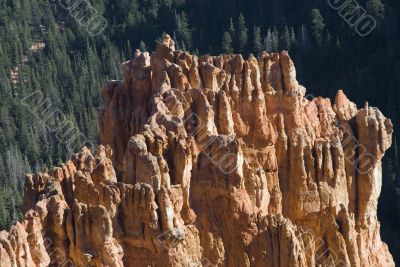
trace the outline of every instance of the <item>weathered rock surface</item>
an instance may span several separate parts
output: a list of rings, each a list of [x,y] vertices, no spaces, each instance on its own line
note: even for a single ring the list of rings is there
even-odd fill
[[[365,107],[359,110],[340,90],[333,105],[330,100],[319,97],[309,100],[304,97],[305,89],[296,81],[296,71],[288,53],[261,53],[258,59],[251,55],[246,61],[241,55],[204,56],[198,57],[175,50],[173,42],[167,35],[151,55],[137,51],[134,59],[123,64],[126,80],[108,82],[103,92],[105,106],[100,118],[100,146],[93,150],[85,148],[69,161],[51,171],[27,176],[25,184],[25,220],[0,234],[0,266],[272,266],[395,266],[386,245],[380,240],[377,204],[382,182],[381,159],[391,143],[392,123],[375,108]]]

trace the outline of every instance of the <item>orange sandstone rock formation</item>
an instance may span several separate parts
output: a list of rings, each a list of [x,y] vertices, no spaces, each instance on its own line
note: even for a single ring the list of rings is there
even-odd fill
[[[166,35],[153,54],[136,51],[134,59],[123,64],[125,80],[107,82],[103,94],[105,105],[100,118],[100,146],[92,151],[85,147],[69,161],[47,173],[27,175],[25,185],[25,220],[0,234],[0,266],[272,266],[395,266],[386,245],[380,239],[377,204],[382,182],[381,159],[391,143],[392,125],[376,108],[366,107],[359,109],[340,90],[332,106],[329,99],[318,97],[311,100],[304,99],[305,89],[296,81],[296,70],[287,52],[269,54],[263,51],[257,59],[252,55],[246,60],[240,55],[205,56],[197,57],[174,49],[174,42]]]

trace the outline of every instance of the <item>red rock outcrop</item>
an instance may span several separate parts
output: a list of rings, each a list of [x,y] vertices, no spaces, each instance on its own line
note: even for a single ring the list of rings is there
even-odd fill
[[[25,186],[25,220],[12,227],[10,232],[0,232],[0,257],[2,266],[264,266],[395,266],[386,245],[380,240],[377,204],[382,182],[381,159],[391,143],[392,123],[375,108],[367,107],[359,109],[339,90],[333,106],[329,99],[318,97],[309,100],[304,97],[305,89],[296,81],[296,70],[287,52],[269,54],[263,51],[257,59],[252,55],[246,60],[240,55],[205,56],[199,57],[175,50],[173,41],[167,35],[151,55],[136,50],[134,59],[123,64],[125,80],[108,82],[103,92],[104,110],[100,116],[100,146],[92,151],[85,147],[69,161],[49,172],[26,176]]]

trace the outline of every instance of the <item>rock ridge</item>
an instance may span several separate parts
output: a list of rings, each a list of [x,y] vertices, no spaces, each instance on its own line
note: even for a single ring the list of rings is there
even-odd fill
[[[133,60],[123,63],[124,81],[108,81],[103,89],[104,109],[100,115],[100,146],[93,149],[84,148],[61,166],[49,171],[26,176],[24,196],[24,220],[0,234],[0,266],[258,266],[395,266],[392,257],[380,237],[380,224],[377,218],[377,204],[382,182],[382,158],[392,142],[393,124],[376,108],[366,106],[360,109],[339,90],[333,104],[328,98],[316,97],[310,100],[305,97],[306,89],[297,82],[295,67],[287,52],[275,53],[261,52],[258,57],[251,55],[246,61],[241,55],[195,56],[175,49],[173,40],[166,34],[152,54],[137,50]]]

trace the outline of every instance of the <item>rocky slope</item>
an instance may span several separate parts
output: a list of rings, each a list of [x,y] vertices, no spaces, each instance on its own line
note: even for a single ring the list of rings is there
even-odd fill
[[[152,54],[136,52],[134,59],[123,64],[125,81],[108,81],[103,92],[105,107],[100,117],[102,145],[91,151],[85,147],[69,161],[49,172],[27,175],[25,185],[25,220],[0,234],[0,252],[1,266],[280,266],[395,266],[386,245],[380,239],[380,225],[377,219],[377,204],[382,182],[381,159],[391,143],[392,124],[380,111],[367,105],[359,110],[342,92],[338,92],[334,104],[323,98],[305,98],[305,88],[298,84],[294,65],[287,53],[261,53],[257,59],[252,55],[246,60],[240,55],[207,56],[197,57],[174,49],[174,42],[167,35]]]

